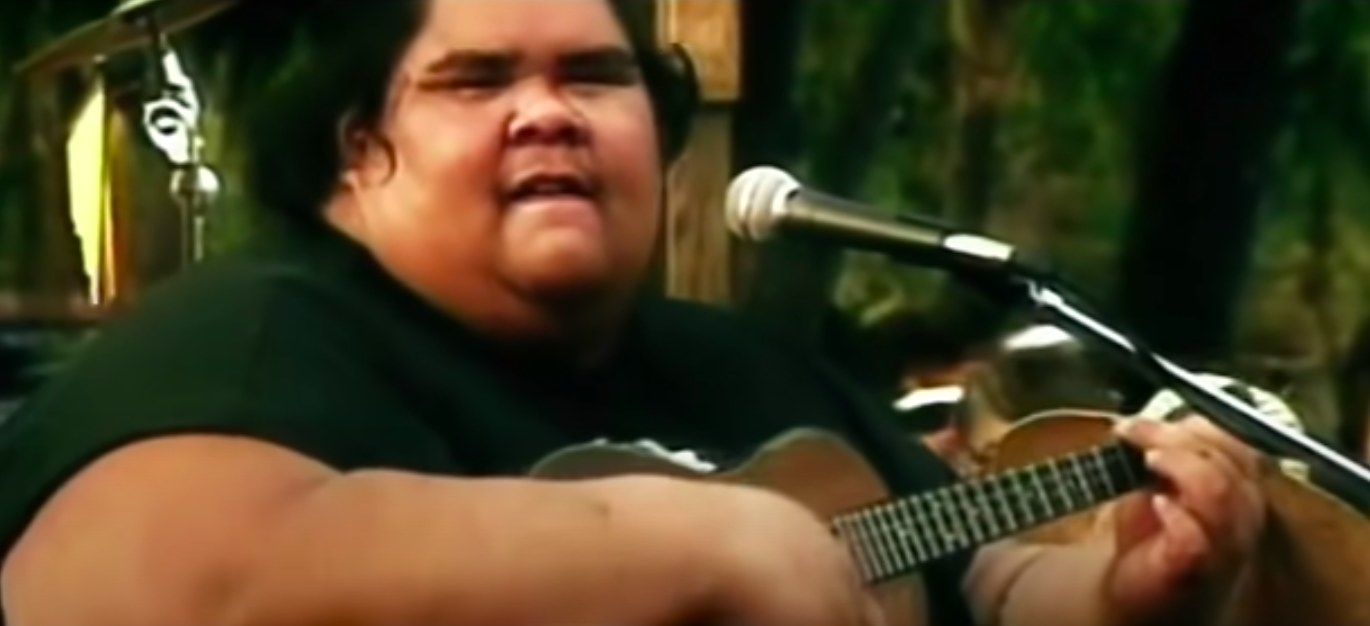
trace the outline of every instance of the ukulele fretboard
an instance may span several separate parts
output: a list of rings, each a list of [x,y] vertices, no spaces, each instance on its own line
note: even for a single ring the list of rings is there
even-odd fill
[[[873,583],[906,574],[931,561],[1020,532],[1108,501],[1142,486],[1149,475],[1138,452],[1130,446],[1114,443],[909,497],[891,500],[844,514],[831,521],[834,532],[848,545],[866,582]]]

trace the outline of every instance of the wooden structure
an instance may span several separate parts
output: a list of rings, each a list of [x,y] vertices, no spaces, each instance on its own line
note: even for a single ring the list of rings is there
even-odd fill
[[[732,173],[732,110],[740,94],[741,29],[739,0],[660,0],[656,9],[658,36],[663,45],[679,44],[686,49],[696,67],[701,85],[702,106],[696,117],[686,152],[670,171],[667,182],[664,263],[666,293],[672,296],[716,304],[730,304],[737,295],[734,267],[737,245],[727,232],[722,205]]]

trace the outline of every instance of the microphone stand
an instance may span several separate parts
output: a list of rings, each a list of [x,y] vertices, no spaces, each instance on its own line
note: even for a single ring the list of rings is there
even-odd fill
[[[1150,351],[1139,342],[1110,327],[1071,303],[1060,286],[1055,286],[1043,273],[1017,268],[1009,273],[1009,283],[1024,294],[1038,316],[1062,328],[1086,344],[1123,359],[1158,384],[1176,393],[1193,408],[1233,435],[1265,453],[1305,462],[1323,485],[1365,515],[1370,515],[1370,468],[1351,460],[1299,430],[1267,418],[1255,409],[1216,386],[1210,386],[1193,373]]]
[[[160,27],[155,11],[150,9],[145,12],[132,12],[122,17],[140,24],[147,32],[149,43],[146,50],[151,76],[151,96],[143,104],[143,128],[151,142],[163,155],[172,168],[169,190],[181,213],[181,245],[180,260],[183,269],[204,259],[207,253],[206,244],[210,209],[221,192],[221,182],[214,170],[207,165],[203,157],[204,141],[200,126],[203,111],[196,87]]]

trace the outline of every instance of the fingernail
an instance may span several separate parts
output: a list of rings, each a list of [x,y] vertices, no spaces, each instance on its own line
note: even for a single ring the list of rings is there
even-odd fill
[[[1159,459],[1161,455],[1160,451],[1156,450],[1147,450],[1144,455],[1144,460],[1147,466],[1151,467],[1155,465]]]

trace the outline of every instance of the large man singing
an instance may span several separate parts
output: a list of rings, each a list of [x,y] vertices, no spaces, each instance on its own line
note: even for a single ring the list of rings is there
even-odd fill
[[[642,288],[661,224],[662,169],[679,148],[691,90],[623,13],[641,0],[387,0],[383,2],[297,2],[288,29],[313,52],[273,60],[287,80],[251,86],[269,106],[241,118],[248,191],[263,208],[288,217],[285,235],[205,264],[173,281],[117,323],[0,431],[0,587],[4,621],[12,625],[497,625],[501,624],[835,626],[883,622],[844,549],[808,509],[762,489],[644,476],[553,482],[520,477],[534,461],[563,446],[600,438],[653,441],[726,460],[745,457],[759,443],[793,426],[820,427],[847,438],[898,491],[928,489],[952,479],[945,467],[891,429],[892,421],[822,366],[719,313],[654,297]],[[1133,498],[1112,542],[1047,548],[1001,542],[925,569],[931,623],[1042,626],[1204,623],[1220,604],[1264,520],[1254,454],[1200,419],[1171,424],[1139,424],[1124,436],[1143,449],[1165,488]],[[270,11],[268,2],[247,2],[241,11]]]

